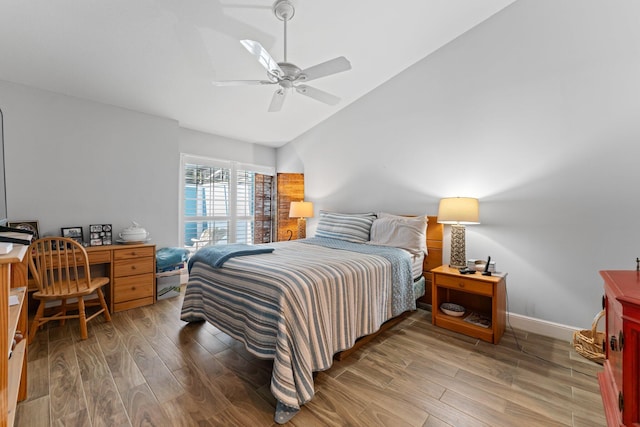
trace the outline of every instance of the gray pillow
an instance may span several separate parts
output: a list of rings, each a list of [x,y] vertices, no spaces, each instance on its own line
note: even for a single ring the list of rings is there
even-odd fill
[[[329,212],[321,210],[319,222],[316,231],[315,236],[342,240],[358,243],[363,243],[369,241],[370,232],[373,222],[376,218],[376,213],[349,214],[343,213]]]

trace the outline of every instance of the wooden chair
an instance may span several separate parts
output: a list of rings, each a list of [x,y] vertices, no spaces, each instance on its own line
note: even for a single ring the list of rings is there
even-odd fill
[[[206,246],[213,244],[217,244],[220,242],[226,242],[227,238],[227,232],[226,228],[209,226],[208,228],[203,231],[198,238],[192,238],[193,246],[194,250],[196,251]]]
[[[192,238],[191,240],[194,244],[195,251],[199,250],[199,249],[212,243],[213,236],[212,229],[210,228],[206,228],[196,240],[196,238]]]
[[[109,283],[109,277],[91,277],[87,253],[83,246],[72,239],[59,237],[48,237],[36,240],[29,246],[28,255],[29,267],[38,289],[32,296],[40,301],[38,308],[29,333],[29,343],[33,340],[39,327],[52,320],[60,320],[62,325],[66,319],[78,318],[80,323],[80,331],[82,339],[88,338],[87,322],[100,314],[104,314],[106,321],[112,321],[101,288]],[[87,317],[84,307],[99,306],[99,310]],[[54,307],[45,307],[46,302],[59,300],[61,305]],[[97,295],[97,299],[89,299],[85,301],[85,297],[93,294]],[[45,316],[45,309],[54,311],[51,315]],[[68,314],[69,311],[77,311],[77,314]],[[74,298],[73,303],[67,301]]]

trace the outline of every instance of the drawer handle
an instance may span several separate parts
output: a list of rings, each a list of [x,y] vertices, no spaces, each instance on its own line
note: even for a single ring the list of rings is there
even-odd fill
[[[136,290],[136,287],[134,286],[133,285],[131,289],[134,291]]]
[[[465,283],[463,282],[459,282],[458,285],[458,287],[463,288],[465,287]]]
[[[622,392],[619,392],[618,399],[618,407],[620,412],[622,412],[624,409],[624,400]]]
[[[135,264],[134,266],[131,266],[132,271],[133,270],[137,269],[136,268]]]

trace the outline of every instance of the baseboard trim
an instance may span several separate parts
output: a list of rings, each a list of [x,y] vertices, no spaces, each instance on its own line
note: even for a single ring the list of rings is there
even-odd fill
[[[573,339],[573,333],[579,329],[561,324],[512,313],[507,313],[508,319],[507,325],[517,329],[557,339],[571,342]]]

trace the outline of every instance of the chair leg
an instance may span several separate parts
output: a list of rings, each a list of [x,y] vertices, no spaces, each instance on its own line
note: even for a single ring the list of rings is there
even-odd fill
[[[29,334],[28,342],[30,345],[34,338],[36,333],[40,326],[39,324],[40,320],[43,316],[45,307],[45,301],[41,300],[39,304],[38,308],[30,329]]]
[[[105,319],[108,322],[112,321],[111,320],[111,318],[108,307],[107,308],[106,302],[102,291],[99,287],[99,289],[97,289],[97,295],[98,295],[101,306],[104,310],[103,315],[104,313]]]
[[[78,305],[80,328],[81,337],[84,341],[88,338],[87,325],[86,319],[85,306],[83,297],[78,297]]]
[[[66,299],[62,299],[61,302],[61,312],[63,317],[66,316],[67,309],[66,304],[67,300]],[[60,320],[60,326],[64,326],[66,318],[65,320],[64,318]]]

